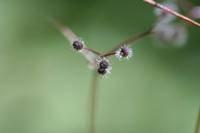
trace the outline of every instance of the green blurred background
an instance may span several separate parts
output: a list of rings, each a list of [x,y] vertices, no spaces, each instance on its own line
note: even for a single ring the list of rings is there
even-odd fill
[[[89,47],[102,51],[107,50],[116,44],[134,33],[141,32],[150,26],[154,21],[154,16],[152,12],[152,8],[148,5],[144,4],[142,0],[27,0],[0,0],[0,133],[87,133],[88,129],[89,111],[88,112],[92,72],[88,69],[84,58],[74,53],[69,44],[60,32],[55,29],[53,25],[49,22],[50,18],[57,17],[73,29],[79,35],[84,39]],[[128,61],[122,61],[120,62],[113,58],[112,61],[113,68],[112,73],[107,79],[100,79],[98,95],[97,127],[98,133],[194,133],[194,129],[200,102],[200,30],[191,26],[189,29],[190,36],[187,44],[184,48],[160,48],[152,37],[148,37],[135,43],[134,47],[135,57]],[[200,3],[196,0],[196,5]]]

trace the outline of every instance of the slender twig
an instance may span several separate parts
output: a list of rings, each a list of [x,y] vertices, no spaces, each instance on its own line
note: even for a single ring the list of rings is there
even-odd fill
[[[97,99],[97,95],[98,91],[97,93],[98,80],[98,76],[96,72],[94,70],[94,73],[92,79],[91,93],[90,110],[90,122],[89,133],[95,133],[96,131],[96,115]]]
[[[124,41],[120,43],[111,50],[103,54],[102,56],[105,57],[111,56],[115,54],[115,51],[124,45],[130,45],[134,42],[146,36],[151,34],[152,32],[153,27],[152,27],[147,30],[141,33],[139,33],[135,35],[135,34],[129,38]]]
[[[108,52],[110,53],[103,54],[102,57],[108,57],[116,54],[116,52]]]
[[[197,117],[197,121],[195,127],[195,132],[193,133],[200,133],[200,107],[198,113]]]
[[[86,47],[82,48],[84,49],[94,53],[98,55],[101,55],[101,53],[93,49]]]
[[[144,0],[145,2],[155,7],[160,8],[160,9],[165,11],[173,15],[178,17],[188,23],[198,27],[200,28],[200,23],[197,22],[179,13],[161,4],[156,2],[157,1],[151,0]]]

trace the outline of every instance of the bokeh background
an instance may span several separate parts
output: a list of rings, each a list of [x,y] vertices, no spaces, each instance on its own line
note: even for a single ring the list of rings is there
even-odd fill
[[[91,85],[92,73],[87,67],[85,60],[79,54],[75,54],[69,46],[68,42],[58,30],[48,21],[53,17],[56,17],[72,28],[79,35],[84,39],[89,47],[102,51],[107,50],[116,44],[134,33],[141,32],[148,28],[154,21],[155,18],[152,12],[152,8],[141,0],[0,0],[0,133],[88,133],[90,87]],[[194,133],[198,110],[200,103],[200,32],[196,27],[189,27],[189,39],[187,45],[182,48],[166,47],[164,48],[159,46],[153,37],[148,37],[135,43],[134,47],[135,57],[127,61],[117,61],[114,57],[112,60],[113,70],[109,78],[99,80],[97,122],[97,133]],[[198,0],[194,1],[196,4],[200,4]]]

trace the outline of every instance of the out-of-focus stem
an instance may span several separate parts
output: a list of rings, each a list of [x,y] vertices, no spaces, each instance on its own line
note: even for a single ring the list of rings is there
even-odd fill
[[[200,107],[199,110],[197,117],[197,121],[195,127],[195,132],[193,133],[200,133]]]
[[[90,122],[89,129],[89,133],[96,133],[96,118],[97,102],[97,97],[98,93],[97,89],[98,85],[98,76],[95,70],[93,73],[92,79],[91,94],[90,92],[91,97],[90,102]]]
[[[188,23],[200,28],[200,23],[197,22],[179,13],[161,4],[156,2],[157,1],[151,0],[144,0],[145,2],[155,7],[160,8],[160,9],[165,11],[183,20]]]

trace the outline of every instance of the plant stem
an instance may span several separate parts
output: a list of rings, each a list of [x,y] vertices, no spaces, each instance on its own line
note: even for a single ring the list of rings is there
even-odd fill
[[[197,121],[195,127],[195,132],[193,133],[200,133],[200,107],[199,110],[197,117]]]
[[[98,91],[97,93],[98,80],[98,76],[96,72],[95,70],[94,73],[92,77],[92,78],[91,95],[90,93],[91,97],[90,106],[90,122],[89,133],[96,133],[96,123],[95,125],[96,121],[96,113],[97,107],[96,109],[97,105],[97,95]]]
[[[200,23],[197,22],[179,13],[161,4],[160,4],[153,0],[144,0],[145,2],[155,7],[160,8],[160,9],[165,11],[183,20],[188,23],[198,27],[200,28]]]
[[[105,53],[105,54],[102,55],[102,57],[106,57],[110,56],[115,55],[115,51],[121,47],[121,46],[126,45],[132,45],[130,44],[146,36],[151,34],[152,32],[153,27],[152,27],[147,30],[141,33],[135,35],[135,34],[129,38],[122,42],[116,46],[111,50],[110,51]]]
[[[101,53],[97,51],[87,47],[82,48],[86,50],[87,50],[95,54],[100,55],[101,55]]]

